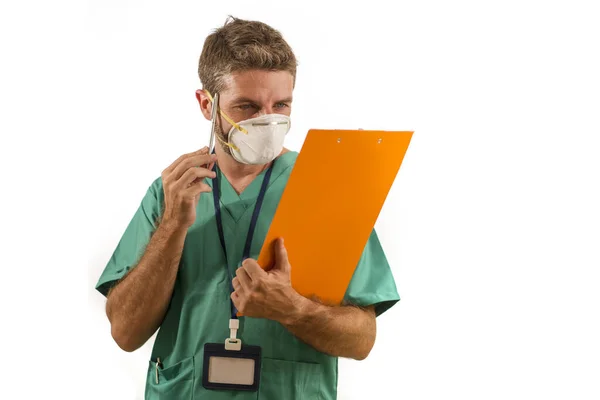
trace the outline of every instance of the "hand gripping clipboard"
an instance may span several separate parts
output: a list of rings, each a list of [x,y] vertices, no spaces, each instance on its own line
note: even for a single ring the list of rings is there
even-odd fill
[[[413,133],[409,131],[325,130],[309,130],[301,151],[300,151],[264,242],[258,261],[261,266],[268,268],[274,264],[273,242],[283,236],[291,267],[291,283],[295,290],[305,297],[315,296],[326,304],[340,305],[389,191],[399,170]]]

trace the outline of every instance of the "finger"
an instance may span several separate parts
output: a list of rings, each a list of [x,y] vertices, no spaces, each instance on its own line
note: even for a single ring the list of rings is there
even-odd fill
[[[200,154],[198,155],[194,155],[184,159],[178,164],[168,176],[173,180],[178,180],[189,168],[193,167],[197,167],[209,164],[216,161],[216,154]]]
[[[239,309],[240,303],[240,297],[238,293],[237,292],[233,292],[230,296],[234,305],[236,309]]]
[[[180,189],[184,189],[188,187],[192,184],[195,184],[202,181],[206,178],[216,178],[216,173],[207,169],[198,167],[192,167],[187,170],[176,183],[174,186],[175,190]]]
[[[256,261],[250,258],[243,260],[242,266],[252,280],[254,280],[259,279],[261,275],[265,274],[265,272]]]
[[[204,147],[194,152],[188,153],[182,155],[163,171],[164,174],[169,175],[184,159],[197,155],[204,154],[208,154],[208,150],[209,150],[207,146]]]
[[[198,167],[200,168],[208,170],[215,173],[211,176],[208,177],[212,179],[216,178],[216,172],[212,170],[215,163],[212,163],[208,166],[202,167]],[[201,178],[197,178],[191,183],[193,184],[197,183],[197,182],[202,180]]]
[[[173,170],[169,176],[174,180],[178,180],[189,168],[205,166],[215,162],[217,157],[216,154],[202,154],[189,157],[181,161],[177,167]]]
[[[276,267],[284,272],[289,273],[291,269],[290,263],[289,262],[287,250],[284,244],[283,238],[279,238],[275,246],[275,263]]]
[[[207,184],[203,182],[199,182],[191,186],[183,191],[183,196],[186,197],[192,197],[196,198],[196,196],[198,196],[202,193],[208,193],[212,192],[212,188]]]
[[[251,291],[251,287],[252,281],[250,277],[244,268],[238,268],[236,271],[236,276],[238,279],[243,291]]]
[[[238,277],[237,279],[237,275],[232,281],[232,285],[235,291],[243,290],[240,283]]]

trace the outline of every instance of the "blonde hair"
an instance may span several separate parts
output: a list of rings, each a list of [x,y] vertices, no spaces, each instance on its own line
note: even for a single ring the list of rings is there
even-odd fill
[[[224,77],[234,72],[255,69],[277,71],[288,71],[293,77],[295,83],[297,63],[296,58],[291,48],[283,38],[280,32],[266,24],[258,21],[250,21],[239,19],[229,16],[224,25],[216,30],[206,38],[199,60],[198,72],[203,88],[214,94],[225,89]]]

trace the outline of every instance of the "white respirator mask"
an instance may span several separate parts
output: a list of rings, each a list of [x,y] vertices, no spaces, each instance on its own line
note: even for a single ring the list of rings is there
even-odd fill
[[[237,161],[244,164],[263,165],[272,161],[282,152],[285,136],[289,132],[291,125],[291,121],[290,117],[280,114],[267,114],[263,115],[236,123],[223,112],[218,106],[218,94],[216,94],[214,100],[208,91],[205,91],[213,104],[212,123],[210,146],[211,153],[214,140],[214,136],[224,144],[230,147],[233,158]],[[217,109],[223,118],[232,125],[227,137],[227,142],[223,141],[219,135],[215,135],[215,127],[216,113]]]

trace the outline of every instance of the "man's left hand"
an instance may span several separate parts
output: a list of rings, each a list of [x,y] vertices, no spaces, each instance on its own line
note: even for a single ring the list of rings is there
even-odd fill
[[[246,259],[236,271],[236,276],[233,280],[234,291],[231,296],[234,304],[243,316],[258,318],[264,318],[279,321],[290,313],[294,306],[294,297],[298,295],[291,286],[291,266],[288,259],[287,252],[282,239],[278,239],[275,245],[275,264],[271,270],[265,271],[254,259]]]

